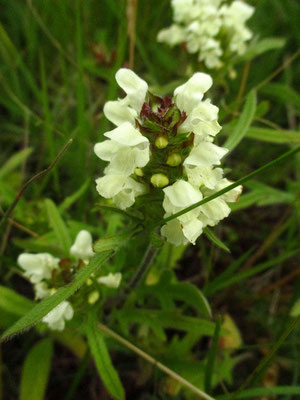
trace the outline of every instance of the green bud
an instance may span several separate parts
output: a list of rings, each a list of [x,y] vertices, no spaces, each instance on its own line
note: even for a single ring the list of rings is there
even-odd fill
[[[182,161],[182,159],[181,155],[177,153],[172,153],[174,154],[169,155],[167,159],[167,164],[172,167],[175,167],[180,165]]]
[[[152,175],[152,176],[150,180],[153,186],[156,187],[161,188],[166,186],[169,184],[169,180],[167,176],[163,174],[159,173]]]
[[[167,138],[163,136],[160,136],[156,138],[155,142],[155,146],[160,149],[162,149],[166,147],[167,147],[168,143],[168,139]]]
[[[144,176],[143,170],[140,168],[135,168],[134,172],[136,176],[142,177],[143,176]]]
[[[90,293],[88,297],[88,303],[92,305],[96,303],[98,301],[99,297],[100,296],[98,291],[94,291]]]

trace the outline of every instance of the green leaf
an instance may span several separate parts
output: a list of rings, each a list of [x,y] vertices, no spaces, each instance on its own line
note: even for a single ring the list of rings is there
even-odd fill
[[[256,92],[252,89],[247,96],[244,108],[232,132],[229,137],[225,142],[224,147],[231,150],[237,146],[241,140],[245,137],[255,115],[257,100],[256,96]]]
[[[58,243],[60,244],[64,251],[66,255],[69,255],[71,245],[71,241],[68,230],[64,222],[61,217],[59,212],[56,206],[52,200],[48,199],[45,200],[46,208],[50,225],[55,233]]]
[[[128,241],[132,235],[136,232],[136,230],[132,230],[118,235],[113,235],[104,237],[96,241],[93,246],[94,251],[97,253],[105,251],[123,247]]]
[[[290,312],[290,316],[295,318],[299,316],[300,316],[300,297],[294,304]]]
[[[6,162],[0,169],[0,179],[2,179],[20,165],[25,161],[32,152],[32,148],[27,148],[18,152],[9,158]]]
[[[88,265],[80,269],[76,275],[74,281],[70,285],[60,288],[56,293],[44,299],[33,308],[29,312],[16,322],[13,326],[6,330],[0,338],[0,341],[7,339],[20,332],[30,328],[39,321],[54,308],[73,294],[88,279],[91,274],[96,272],[100,267],[113,253],[112,251],[108,251],[98,254],[93,257]]]
[[[144,295],[151,296],[156,296],[160,301],[162,305],[166,304],[168,308],[172,307],[174,303],[173,300],[180,300],[196,309],[199,314],[204,317],[210,319],[212,314],[209,304],[207,300],[201,291],[194,285],[188,282],[172,282],[173,274],[169,270],[165,270],[162,274],[158,283],[154,285],[147,285],[141,288],[138,293],[138,297],[142,297]]]
[[[248,207],[252,205],[263,206],[275,204],[291,204],[295,199],[295,195],[291,192],[284,191],[276,189],[265,184],[261,182],[255,181],[251,181],[246,184],[246,187],[252,189],[252,191],[242,196],[240,200],[236,203],[232,203],[230,206],[233,211],[240,210]]]
[[[124,389],[120,380],[117,372],[112,364],[108,350],[102,333],[97,329],[94,319],[90,313],[88,325],[86,327],[86,333],[88,341],[89,346],[97,368],[99,374],[105,386],[114,399],[121,400],[125,399]]]
[[[222,249],[227,252],[230,253],[230,249],[218,238],[214,235],[214,234],[210,229],[206,227],[203,232],[214,244]]]
[[[249,46],[245,53],[241,56],[237,58],[237,61],[248,61],[268,51],[282,48],[285,44],[286,43],[285,39],[279,38],[266,38],[254,44]]]
[[[71,196],[66,197],[62,203],[60,204],[58,208],[60,213],[62,213],[71,207],[85,192],[88,188],[90,184],[90,179],[87,179],[79,188],[78,190],[74,192]]]
[[[31,349],[26,358],[22,370],[20,390],[20,400],[43,400],[45,395],[47,385],[49,376],[53,351],[52,339],[47,338],[40,341]]]
[[[254,267],[249,270],[242,271],[229,277],[228,279],[224,279],[218,282],[213,285],[213,289],[210,287],[205,289],[205,294],[211,294],[221,290],[234,284],[238,283],[263,271],[277,265],[281,265],[281,263],[299,253],[300,249],[295,249],[297,250],[293,250],[286,252],[282,255],[276,258],[269,260]]]
[[[21,316],[25,314],[32,309],[35,303],[32,301],[22,296],[11,289],[0,285],[0,308],[9,313],[14,315]]]
[[[213,336],[215,328],[215,324],[212,322],[204,319],[182,315],[177,310],[173,311],[166,311],[132,308],[128,308],[116,312],[116,314],[121,321],[126,322],[137,323],[152,327],[157,326],[161,328],[169,328],[188,332],[192,332],[204,335]]]
[[[250,127],[245,136],[248,138],[254,139],[265,142],[279,144],[300,144],[300,132],[291,130],[277,130],[268,128],[254,127]],[[224,133],[230,136],[233,128],[227,125],[223,127]]]
[[[13,239],[13,243],[17,246],[28,251],[38,253],[49,253],[54,256],[60,258],[64,258],[65,254],[63,250],[59,247],[51,244],[48,244],[49,239],[43,236],[44,237],[25,239]]]
[[[299,93],[287,85],[279,83],[268,83],[270,84],[264,86],[261,90],[262,93],[270,96],[278,100],[279,100],[279,102],[285,106],[288,104],[292,105],[299,109],[300,109],[300,97]]]
[[[217,355],[222,322],[222,318],[218,316],[212,342],[208,355],[206,364],[205,375],[204,383],[205,391],[210,394],[211,389],[214,367]]]

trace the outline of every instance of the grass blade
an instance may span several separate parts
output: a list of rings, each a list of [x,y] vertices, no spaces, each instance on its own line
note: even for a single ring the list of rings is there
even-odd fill
[[[236,147],[245,136],[251,124],[255,114],[257,101],[256,92],[252,90],[247,96],[244,108],[232,133],[226,141],[224,147],[230,150]]]
[[[66,256],[70,254],[69,253],[71,245],[71,241],[68,230],[64,222],[61,217],[59,212],[54,202],[50,199],[45,199],[46,208],[50,225],[55,233],[58,242],[61,246],[65,252]]]
[[[30,351],[27,356],[24,363],[22,371],[20,391],[20,400],[43,400],[45,394],[50,371],[51,363],[53,352],[53,345],[51,339],[47,338],[42,340],[35,345]]]
[[[90,315],[89,322],[86,327],[86,333],[91,352],[95,361],[96,366],[99,374],[105,386],[114,399],[119,400],[125,399],[124,389],[120,380],[118,374],[112,364],[110,357],[103,335],[103,333],[96,328],[95,319],[92,315]]]
[[[203,232],[215,245],[219,247],[223,250],[229,253],[230,253],[230,249],[218,238],[215,235],[210,229],[206,227]]]
[[[210,350],[208,356],[206,365],[204,383],[205,391],[210,394],[211,389],[214,367],[217,354],[219,340],[221,329],[222,318],[219,316],[216,321],[216,324],[213,338]]]

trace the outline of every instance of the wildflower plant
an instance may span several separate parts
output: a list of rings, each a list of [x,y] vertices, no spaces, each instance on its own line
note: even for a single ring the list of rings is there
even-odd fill
[[[41,300],[52,295],[61,287],[73,281],[76,272],[87,265],[91,259],[95,254],[92,247],[92,236],[87,230],[81,230],[77,235],[74,243],[71,247],[69,257],[61,259],[54,257],[48,253],[40,253],[36,254],[28,253],[21,253],[17,261],[22,270],[24,277],[28,279],[33,285],[36,300]],[[120,273],[110,273],[106,276],[99,277],[94,280],[96,288],[91,279],[86,281],[87,289],[85,296],[76,299],[77,306],[81,303],[95,304],[99,298],[99,284],[103,284],[110,288],[118,288],[122,277]],[[51,330],[55,330],[62,331],[65,327],[65,322],[73,318],[74,312],[71,302],[64,300],[43,317],[42,321],[46,323]]]
[[[246,25],[247,20],[253,15],[254,8],[245,2],[238,0],[231,2],[224,0],[171,0],[174,23],[168,28],[161,30],[158,34],[157,41],[166,43],[171,46],[175,46],[180,44],[184,44],[188,53],[197,54],[198,61],[203,63],[208,70],[220,69],[228,64],[234,56],[244,54],[247,48],[248,43],[253,35],[251,31]]]
[[[175,89],[173,97],[159,97],[149,91],[147,83],[129,69],[120,69],[116,74],[116,80],[126,94],[125,98],[107,102],[104,107],[104,115],[118,127],[104,134],[108,139],[95,145],[95,153],[100,159],[110,162],[104,171],[105,176],[96,179],[96,188],[100,195],[108,199],[112,198],[116,206],[124,210],[131,207],[142,213],[149,224],[162,216],[167,217],[178,212],[229,185],[230,183],[224,176],[223,170],[220,165],[228,150],[213,143],[221,128],[218,122],[218,107],[212,104],[209,98],[203,98],[212,85],[212,79],[209,75],[197,72],[185,83]],[[239,186],[226,194],[171,221],[162,227],[161,233],[171,244],[180,245],[190,242],[194,244],[206,226],[213,226],[229,215],[230,209],[226,202],[236,202],[243,188]]]

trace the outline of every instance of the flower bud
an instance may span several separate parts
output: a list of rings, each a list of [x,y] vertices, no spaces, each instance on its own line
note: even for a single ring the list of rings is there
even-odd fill
[[[143,171],[142,169],[137,167],[138,168],[135,168],[134,172],[136,176],[143,177],[144,175]]]
[[[163,174],[159,173],[152,175],[152,176],[150,180],[153,186],[156,187],[161,188],[166,186],[169,184],[169,180],[167,176]]]
[[[174,154],[169,155],[167,159],[167,164],[172,167],[175,167],[180,165],[182,161],[182,159],[181,155],[177,153],[172,153]]]
[[[96,303],[98,301],[99,297],[100,296],[98,291],[94,291],[90,293],[88,297],[88,303],[92,305]]]
[[[168,139],[167,138],[163,136],[160,136],[156,138],[155,142],[155,146],[160,149],[162,149],[166,147],[167,147],[168,143]]]

